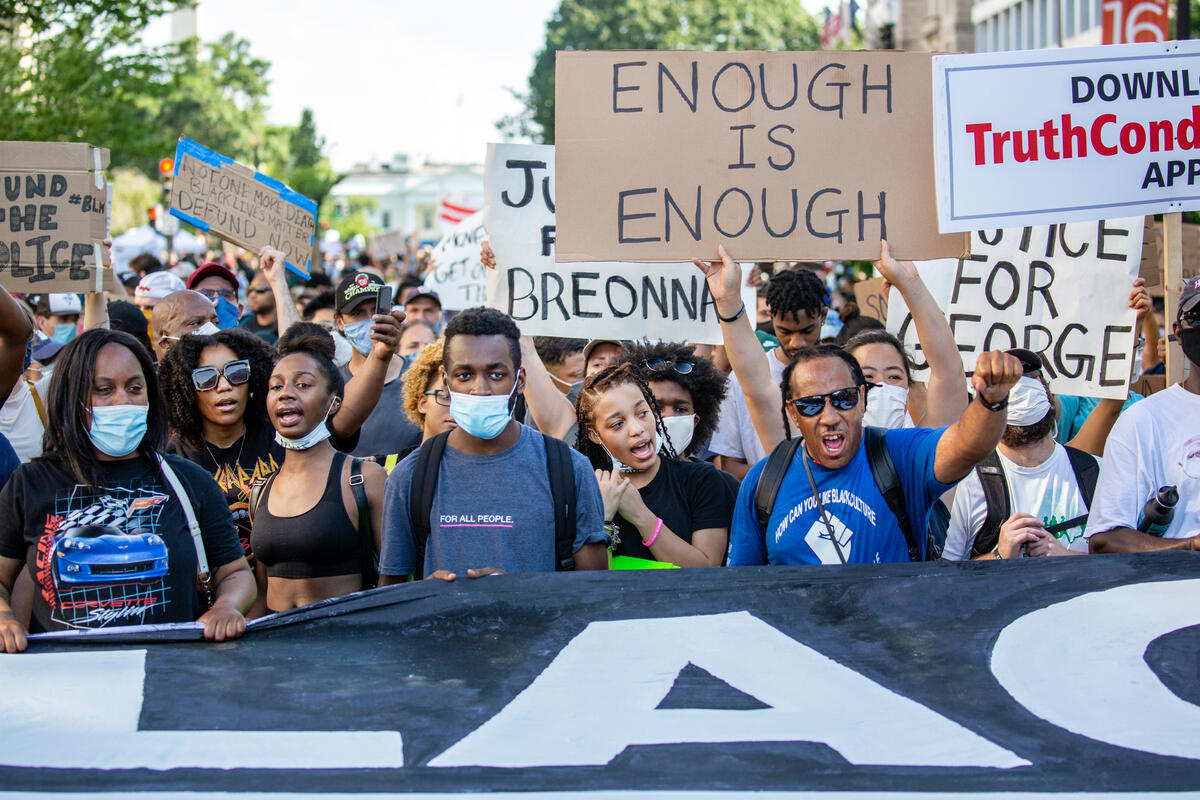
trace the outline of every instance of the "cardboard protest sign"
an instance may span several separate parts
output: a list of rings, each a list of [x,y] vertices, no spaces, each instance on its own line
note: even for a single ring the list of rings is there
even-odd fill
[[[1022,347],[1041,353],[1046,363],[1045,376],[1056,393],[1124,399],[1132,365],[1136,313],[1128,307],[1129,292],[1139,266],[1144,220],[1135,218],[1030,228],[981,231],[972,235],[971,255],[960,260],[939,260],[917,263],[922,278],[947,316],[969,378],[979,352]],[[908,309],[895,287],[889,299],[887,328],[901,339],[917,365],[913,380],[926,381],[928,372]]]
[[[102,242],[108,238],[109,190],[103,171],[109,164],[109,150],[82,143],[0,141],[0,147],[0,271],[0,285],[12,292],[77,292],[106,290],[114,285],[109,254]]]
[[[934,56],[934,112],[939,229],[945,232],[1077,221],[1200,209],[1200,159],[1189,152],[1200,148],[1200,70],[1196,66],[1200,42],[1110,45],[1100,47]]]
[[[443,308],[447,310],[460,310],[486,304],[486,270],[480,259],[482,241],[486,238],[483,223],[483,212],[477,212],[453,227],[434,247],[431,255],[436,269],[425,277],[425,285],[438,293]]]
[[[878,277],[860,281],[854,284],[855,300],[860,312],[864,316],[871,317],[885,323],[887,316],[887,297],[884,292],[884,278]]]
[[[393,258],[406,253],[406,237],[404,233],[399,231],[390,231],[367,235],[367,249],[372,258]]]
[[[177,146],[170,213],[203,231],[209,232],[239,247],[255,252],[268,245],[284,252],[287,267],[301,277],[308,278],[316,228],[316,204],[280,182],[204,147],[182,135]]]
[[[698,256],[715,257],[719,243],[742,261],[876,259],[882,237],[900,258],[959,257],[967,251],[966,237],[938,235],[933,195],[930,54],[892,52],[815,52],[561,51],[557,54],[555,138],[560,169],[559,261],[679,261]]]
[[[499,267],[487,272],[487,304],[513,316],[524,334],[581,338],[652,339],[718,344],[722,341],[715,305],[702,274],[692,263],[652,264],[601,262],[555,264],[555,147],[544,145],[489,144],[485,172],[484,224]],[[743,288],[743,298],[749,310],[755,307],[754,289]]]

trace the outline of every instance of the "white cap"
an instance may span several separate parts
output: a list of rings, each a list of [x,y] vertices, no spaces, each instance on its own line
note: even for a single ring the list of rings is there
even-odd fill
[[[141,279],[135,290],[135,296],[160,300],[172,293],[186,289],[184,281],[176,275],[167,271],[157,271],[148,274]]]
[[[45,297],[44,313],[52,315],[77,315],[82,313],[83,308],[80,296],[73,293],[48,293]]]

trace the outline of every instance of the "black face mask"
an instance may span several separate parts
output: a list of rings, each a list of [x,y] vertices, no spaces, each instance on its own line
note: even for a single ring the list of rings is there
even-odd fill
[[[1177,338],[1184,354],[1192,364],[1200,366],[1200,327],[1186,329],[1181,329]]]
[[[756,329],[761,332],[771,336],[775,336],[775,332],[773,322],[769,321],[756,324]]]

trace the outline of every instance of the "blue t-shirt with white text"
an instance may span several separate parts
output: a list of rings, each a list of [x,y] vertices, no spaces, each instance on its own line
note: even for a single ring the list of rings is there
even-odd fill
[[[841,564],[806,475],[802,448],[797,451],[781,485],[765,534],[759,530],[754,504],[755,492],[767,458],[757,463],[744,478],[738,496],[730,537],[729,565]],[[864,441],[849,464],[833,471],[810,461],[812,472],[823,505],[847,563],[907,562],[909,558],[905,537],[878,488],[870,468]],[[941,483],[933,476],[936,447],[945,429],[908,428],[887,431],[886,443],[903,487],[907,512],[914,522],[926,520],[930,507],[950,486]],[[914,532],[921,550],[925,549],[925,527],[918,524]]]

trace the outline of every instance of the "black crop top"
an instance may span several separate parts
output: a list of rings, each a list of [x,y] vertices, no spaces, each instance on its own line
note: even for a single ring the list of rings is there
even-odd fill
[[[268,503],[270,486],[277,474],[263,488],[254,511],[251,545],[257,559],[265,565],[269,577],[292,578],[313,578],[346,575],[357,575],[361,573],[363,537],[348,517],[343,502],[340,482],[346,453],[336,452],[332,462],[324,493],[311,509],[297,516],[279,517],[270,513]]]

